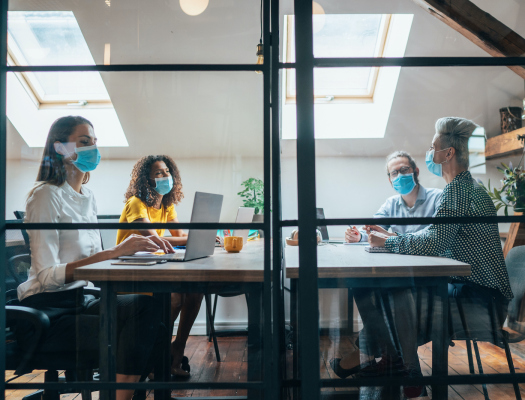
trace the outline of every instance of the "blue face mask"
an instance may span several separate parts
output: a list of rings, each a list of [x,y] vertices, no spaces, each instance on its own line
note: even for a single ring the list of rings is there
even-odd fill
[[[155,178],[156,186],[154,188],[159,194],[164,195],[168,194],[172,189],[173,187],[173,180],[171,176],[163,178]]]
[[[432,173],[437,176],[442,177],[442,163],[438,164],[433,161],[435,153],[435,149],[433,149],[426,152],[426,161],[427,169]],[[448,148],[438,151],[439,152],[444,151],[450,149]]]
[[[392,182],[393,188],[401,195],[406,195],[412,192],[416,185],[413,172],[410,174],[399,174]]]
[[[79,148],[75,148],[75,152],[77,155],[77,159],[71,162],[81,171],[85,173],[86,172],[94,171],[100,162],[101,155],[96,145],[91,146],[81,147]]]

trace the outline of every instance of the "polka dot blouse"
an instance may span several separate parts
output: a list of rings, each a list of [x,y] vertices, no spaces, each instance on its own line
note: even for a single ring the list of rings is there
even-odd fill
[[[447,224],[431,225],[428,229],[415,233],[391,237],[387,239],[385,246],[392,252],[413,255],[443,256],[470,264],[472,269],[471,276],[465,277],[452,277],[455,279],[472,282],[476,284],[498,290],[505,298],[509,299],[513,297],[503,255],[497,224],[481,224]],[[444,217],[467,217],[496,216],[496,211],[492,201],[486,193],[472,178],[470,172],[464,171],[456,176],[444,189],[442,202],[438,208],[435,218]]]

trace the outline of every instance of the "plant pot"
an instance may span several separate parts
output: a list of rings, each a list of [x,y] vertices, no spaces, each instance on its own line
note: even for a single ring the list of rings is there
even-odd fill
[[[257,223],[263,223],[264,221],[264,215],[262,214],[255,214],[253,217],[253,218],[252,222]],[[259,234],[260,238],[264,238],[264,231],[260,229],[259,232]]]
[[[517,181],[515,195],[516,193],[516,202],[514,208],[515,212],[525,212],[525,179],[524,179]]]

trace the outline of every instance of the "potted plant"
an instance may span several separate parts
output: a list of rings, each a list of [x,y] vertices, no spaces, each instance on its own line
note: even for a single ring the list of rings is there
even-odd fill
[[[490,179],[486,188],[480,180],[480,184],[486,191],[492,199],[497,210],[504,208],[504,212],[507,217],[508,213],[508,207],[513,207],[516,212],[525,212],[525,172],[522,166],[519,165],[513,169],[512,162],[507,165],[501,162],[501,165],[496,168],[503,173],[502,185],[500,189],[495,188],[491,188]]]
[[[263,217],[264,210],[264,184],[262,180],[254,178],[249,178],[240,184],[245,188],[237,194],[242,198],[244,208],[245,207],[255,207],[253,222],[264,222],[264,215]],[[260,237],[263,237],[263,231],[259,230]]]

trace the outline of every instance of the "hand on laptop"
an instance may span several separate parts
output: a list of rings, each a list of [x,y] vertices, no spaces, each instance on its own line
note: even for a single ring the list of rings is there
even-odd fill
[[[165,254],[175,253],[175,251],[169,241],[163,238],[156,235],[151,235],[146,237],[148,238],[160,247],[158,249],[164,251]]]
[[[121,256],[132,255],[140,251],[154,252],[160,250],[160,247],[148,237],[140,235],[133,234],[126,238],[123,242],[112,249],[114,253],[111,258],[117,258]]]

